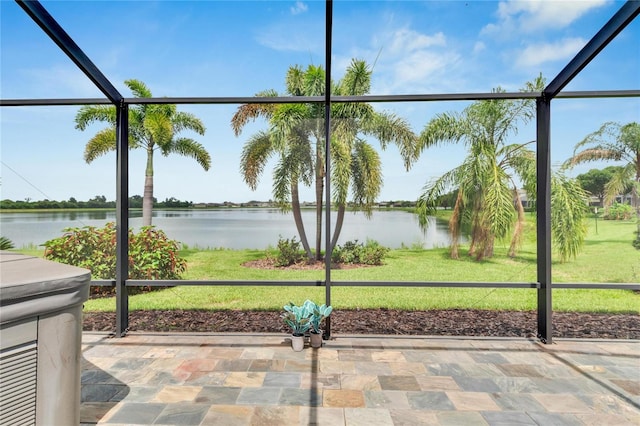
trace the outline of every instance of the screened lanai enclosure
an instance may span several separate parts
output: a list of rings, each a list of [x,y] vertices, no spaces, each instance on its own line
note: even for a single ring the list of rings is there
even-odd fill
[[[117,264],[115,279],[91,284],[116,286],[116,336],[125,337],[129,324],[129,286],[297,286],[322,287],[326,304],[339,303],[334,291],[338,287],[359,287],[363,289],[447,287],[451,288],[510,289],[537,294],[537,337],[550,344],[553,333],[552,289],[640,289],[640,283],[553,282],[551,225],[551,171],[566,158],[552,157],[552,150],[560,146],[568,152],[583,137],[608,120],[611,102],[623,101],[624,121],[638,121],[640,92],[637,17],[640,12],[640,1],[615,2],[610,18],[602,23],[590,18],[584,33],[559,34],[555,43],[507,44],[506,39],[548,31],[562,21],[580,16],[569,3],[559,3],[555,13],[540,14],[527,31],[523,17],[528,6],[516,2],[326,2],[112,2],[77,2],[73,12],[59,10],[60,2],[19,1],[2,4],[4,17],[17,5],[23,13],[3,35],[3,59],[11,53],[11,75],[22,75],[8,91],[3,86],[2,113],[20,129],[23,141],[3,137],[3,159],[8,163],[9,144],[29,163],[38,153],[51,156],[51,163],[41,174],[68,176],[78,189],[106,182],[115,187]],[[404,114],[421,117],[413,126],[418,133],[434,114],[452,110],[458,112],[479,100],[530,100],[533,106],[530,124],[516,129],[514,142],[530,141],[535,154],[535,192],[528,195],[536,209],[535,252],[529,276],[516,263],[513,275],[503,281],[485,280],[456,282],[437,275],[391,281],[339,280],[331,266],[332,238],[337,224],[331,208],[341,196],[335,186],[341,173],[331,141],[340,137],[365,104],[401,124]],[[138,170],[145,161],[128,148],[130,111],[138,105],[174,105],[186,111],[214,117],[208,147],[214,160],[212,170],[180,185],[200,188],[210,200],[228,196],[229,179],[216,174],[230,163],[238,176],[238,158],[224,155],[267,127],[263,113],[276,105],[313,106],[319,114],[307,124],[315,127],[319,152],[325,152],[321,174],[303,177],[311,183],[299,196],[316,202],[315,188],[322,187],[323,219],[315,235],[321,240],[325,266],[318,279],[269,281],[207,278],[200,280],[128,280],[128,231],[132,219],[127,199],[138,189]],[[71,169],[57,170],[53,153],[65,151],[66,140],[50,136],[38,138],[47,142],[33,145],[34,131],[45,113],[55,117],[47,133],[53,134],[73,125],[72,115],[84,105],[113,105],[116,112],[116,160],[93,164],[95,172],[82,179],[74,178]],[[402,143],[372,131],[386,150],[382,168],[387,182],[399,192],[376,194],[379,199],[417,199],[426,181],[443,173],[437,165],[464,156],[464,151],[439,149],[408,161],[402,158]],[[322,85],[303,93],[283,86],[291,66],[298,64],[301,77],[305,69],[324,73]],[[121,81],[145,76],[147,66],[168,77],[163,80],[146,79],[155,97],[124,95]],[[156,190],[168,180],[179,181],[196,162],[177,159],[170,166],[158,159]],[[362,58],[373,76],[364,89],[350,92],[344,88],[358,83],[345,78],[345,70]],[[43,48],[60,50],[46,75],[32,68],[30,60]],[[493,23],[472,29],[467,19],[488,8],[496,9]],[[619,39],[632,65],[618,63],[606,54]],[[244,108],[254,114],[240,124],[244,131],[230,134],[233,113]],[[491,76],[486,64],[505,61],[502,67],[519,69],[517,74]],[[159,24],[149,18],[170,3],[175,11]],[[9,50],[9,39],[21,39],[34,47],[18,51]],[[594,62],[595,88],[579,80]],[[526,81],[533,81],[544,71],[544,85],[519,91]],[[92,133],[76,132],[78,156]],[[80,72],[68,73],[57,65],[70,59]],[[82,36],[85,24],[93,27],[90,50]],[[461,63],[476,57],[477,69],[461,71]],[[20,31],[37,26],[50,40]],[[573,128],[576,140],[559,130],[559,124]],[[414,161],[413,174],[405,174],[405,163]],[[419,11],[414,16],[404,8],[409,3]],[[263,47],[249,52],[247,41]],[[571,46],[564,53],[560,42],[569,40]],[[543,68],[544,58],[552,58],[553,66]],[[59,95],[68,84],[72,96]],[[354,28],[371,30],[365,37]],[[41,95],[22,97],[18,94],[35,92]],[[312,246],[315,236],[307,226]],[[325,332],[331,334],[330,317]],[[618,78],[619,73],[636,79]],[[635,32],[624,31],[635,24]],[[379,72],[385,80],[374,80]],[[3,175],[3,192],[8,183]]]

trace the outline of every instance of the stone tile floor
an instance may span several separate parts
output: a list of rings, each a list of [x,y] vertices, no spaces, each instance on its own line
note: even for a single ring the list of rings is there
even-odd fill
[[[84,333],[81,418],[81,424],[240,425],[585,425],[640,425],[640,341],[556,340],[550,345],[524,339],[369,336],[336,336],[320,349],[305,348],[303,352],[294,352],[287,337],[279,334],[131,334],[122,339],[110,338],[107,334]]]

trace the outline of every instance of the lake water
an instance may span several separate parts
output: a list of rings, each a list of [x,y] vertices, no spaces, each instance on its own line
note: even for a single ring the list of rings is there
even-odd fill
[[[182,242],[191,247],[207,248],[260,249],[276,246],[279,238],[292,238],[297,235],[292,213],[283,214],[278,209],[264,208],[245,209],[239,208],[205,210],[154,210],[153,225],[162,230],[171,238]],[[414,245],[428,248],[449,246],[447,223],[431,219],[426,233],[420,229],[416,215],[400,210],[375,211],[369,220],[361,213],[346,213],[339,244],[356,239],[361,242],[372,239],[389,248]],[[64,228],[90,226],[102,227],[106,222],[115,222],[115,212],[100,211],[96,212],[72,212],[19,213],[0,213],[0,235],[9,238],[18,248],[39,244],[62,235]],[[314,246],[315,228],[315,210],[303,210],[303,219],[310,246]],[[135,211],[130,219],[130,226],[136,230],[141,226],[140,211]],[[335,222],[335,213],[332,228]]]

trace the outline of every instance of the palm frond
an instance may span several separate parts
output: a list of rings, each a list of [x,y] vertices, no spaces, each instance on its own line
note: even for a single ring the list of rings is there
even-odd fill
[[[96,122],[105,122],[115,127],[116,123],[116,108],[112,106],[102,105],[88,105],[80,107],[75,117],[75,129],[84,130],[90,125]]]
[[[309,118],[309,111],[305,104],[281,104],[273,112],[270,122],[270,132],[274,145],[278,149],[284,149],[286,145],[286,142],[292,132],[296,131],[296,128],[300,128],[301,124],[304,125]]]
[[[624,167],[614,169],[616,170],[612,174],[610,180],[605,185],[605,194],[604,203],[608,206],[612,204],[617,196],[625,193],[627,189],[634,180],[635,170],[632,164],[628,164]]]
[[[114,128],[106,128],[96,133],[88,142],[85,147],[84,156],[84,160],[88,163],[90,163],[98,157],[116,149],[116,132]]]
[[[125,83],[132,92],[135,97],[142,98],[152,98],[152,93],[148,88],[142,81],[134,79],[125,80]]]
[[[297,178],[306,186],[311,186],[313,181],[315,168],[314,155],[314,151],[310,140],[304,129],[296,128],[289,136],[289,145],[288,150],[290,150],[297,160],[296,169]]]
[[[176,153],[182,156],[192,158],[206,171],[210,170],[211,164],[211,157],[210,155],[203,145],[190,138],[178,138],[173,142],[169,153]]]
[[[267,132],[259,132],[248,140],[244,146],[241,155],[240,167],[243,178],[245,182],[252,190],[256,190],[261,175],[267,162],[273,153],[273,147],[270,136]]]
[[[306,70],[304,74],[304,89],[303,93],[307,96],[320,96],[324,95],[325,87],[325,73],[324,69],[320,66],[313,65],[309,65]]]
[[[195,132],[200,135],[204,135],[206,130],[206,129],[202,121],[193,114],[185,112],[176,112],[172,118],[173,128],[175,133],[178,133],[184,130],[190,130]]]
[[[351,63],[347,69],[345,74],[339,85],[339,95],[352,95],[354,96],[368,94],[371,88],[371,76],[372,72],[366,62],[362,60],[352,59]]]
[[[281,156],[274,169],[273,176],[273,192],[274,200],[281,205],[282,210],[287,210],[291,208],[290,204],[291,179],[292,178],[291,169],[295,164],[291,157],[284,155]]]
[[[530,194],[535,192],[537,175],[536,164],[536,158],[534,152],[526,148],[526,144],[515,144],[511,145],[507,145],[498,151],[498,156],[502,156],[499,166],[506,169],[511,168],[520,179],[522,185],[526,192]],[[511,177],[510,181],[514,182],[514,177]]]
[[[341,142],[339,139],[334,137],[331,141],[331,173],[332,193],[334,201],[337,205],[346,205],[351,180],[352,162],[351,150],[349,144]]]
[[[491,232],[496,238],[503,238],[508,234],[512,227],[514,218],[514,208],[512,192],[509,183],[509,179],[506,173],[500,168],[494,166],[493,173],[489,174],[488,179],[481,183],[484,188],[484,204],[482,212],[487,218],[486,224],[489,224]]]
[[[171,150],[171,143],[173,139],[173,128],[170,119],[166,116],[160,113],[151,113],[146,115],[143,123],[145,136],[149,148],[153,148],[155,145],[159,146],[163,155],[167,156]]]
[[[290,66],[287,72],[285,80],[286,88],[287,93],[292,96],[303,96],[305,93],[305,73],[299,65]]]
[[[418,137],[417,154],[419,154],[425,149],[448,143],[457,143],[467,136],[465,132],[465,121],[461,115],[457,113],[443,113],[439,114],[428,123]]]
[[[352,190],[354,203],[364,211],[367,217],[371,215],[372,207],[380,193],[383,183],[382,167],[380,157],[374,148],[365,141],[358,139],[355,144],[352,152],[351,169],[351,173],[353,181]]]
[[[551,216],[552,238],[559,255],[562,262],[568,261],[571,257],[575,258],[579,252],[584,242],[586,235],[586,230],[585,217],[587,209],[588,197],[586,193],[575,179],[569,179],[563,175],[557,173],[552,176],[551,195]]]
[[[363,132],[374,136],[380,141],[381,145],[384,149],[388,143],[394,143],[398,148],[403,159],[406,170],[409,170],[410,166],[418,157],[418,140],[409,123],[404,119],[392,113],[380,112],[375,112],[372,119],[362,123]]]
[[[597,146],[597,147],[586,149],[580,152],[576,153],[569,159],[567,163],[570,167],[579,164],[587,162],[608,160],[617,161],[622,158],[622,153],[618,150],[613,149],[613,150],[609,147],[601,146]]]
[[[636,153],[636,161],[640,161],[640,156],[637,154],[640,153],[640,124],[636,122],[632,122],[628,123],[621,127],[619,137],[619,141],[626,147],[630,153]]]
[[[635,164],[638,160],[638,153],[640,153],[640,124],[633,122],[623,126],[618,123],[612,122],[606,122],[598,130],[586,136],[583,140],[576,144],[574,150],[574,154],[566,163],[571,166],[590,161],[607,160],[624,160]],[[582,151],[579,150],[585,147]]]
[[[419,197],[416,203],[416,210],[421,228],[425,229],[428,224],[428,216],[434,213],[437,207],[437,201],[440,196],[460,185],[460,175],[464,167],[460,166],[445,173],[441,176],[425,184]]]
[[[235,136],[239,136],[242,132],[242,130],[246,124],[261,117],[266,119],[270,118],[273,111],[277,106],[274,104],[242,104],[235,112],[231,120],[231,125],[234,132]],[[266,90],[255,95],[258,97],[277,97],[278,93],[273,90]]]

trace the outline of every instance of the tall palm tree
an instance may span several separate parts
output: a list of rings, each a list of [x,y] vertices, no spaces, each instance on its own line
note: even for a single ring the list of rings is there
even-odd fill
[[[129,149],[142,148],[147,152],[143,198],[143,226],[149,226],[152,222],[153,198],[153,178],[154,174],[153,161],[154,152],[158,151],[164,156],[171,154],[177,154],[195,159],[205,170],[209,170],[211,163],[210,155],[201,144],[190,138],[175,136],[183,130],[190,130],[204,136],[205,128],[202,122],[192,114],[178,111],[175,105],[165,104],[156,105],[150,104],[134,105],[129,108]],[[116,149],[116,110],[114,106],[98,105],[94,106],[82,106],[75,117],[76,128],[83,131],[94,122],[106,122],[110,126],[99,131],[86,144],[84,158],[87,163],[91,163],[96,158]],[[133,79],[124,81],[135,97],[144,98],[152,98],[152,93],[143,82]]]
[[[309,259],[321,260],[323,206],[325,167],[325,113],[323,104],[307,103],[303,104],[256,104],[240,106],[232,119],[232,126],[237,137],[248,122],[262,117],[269,122],[269,129],[255,134],[245,143],[241,160],[241,168],[245,181],[253,190],[256,186],[267,162],[274,154],[279,157],[273,176],[273,190],[274,198],[284,210],[291,208],[301,242]],[[359,103],[331,104],[332,139],[330,143],[332,175],[332,197],[338,209],[336,226],[330,243],[335,246],[341,230],[350,190],[355,205],[369,214],[382,185],[381,163],[377,151],[362,137],[369,136],[378,139],[383,149],[390,143],[396,143],[408,169],[414,157],[415,136],[407,122],[392,114],[375,111],[369,104]],[[325,73],[322,67],[311,65],[305,70],[298,66],[289,67],[286,77],[286,93],[290,96],[322,96],[325,91]],[[332,85],[332,93],[338,95],[363,95],[369,92],[372,72],[366,62],[353,59],[343,78],[337,83]],[[310,248],[301,216],[299,194],[299,184],[315,187],[316,217],[315,250]],[[276,91],[270,90],[256,94],[257,96],[272,97],[278,95]]]
[[[458,244],[461,227],[465,222],[471,226],[471,238],[469,254],[480,260],[493,255],[495,239],[504,239],[511,231],[510,256],[515,256],[522,235],[524,224],[524,209],[517,190],[517,181],[521,181],[528,193],[535,193],[535,154],[526,146],[533,142],[508,144],[507,139],[517,133],[518,122],[526,123],[534,117],[535,104],[532,99],[509,100],[504,98],[475,102],[461,112],[439,114],[427,124],[419,137],[419,150],[447,143],[464,143],[469,152],[462,164],[426,185],[418,201],[419,222],[424,226],[427,222],[427,215],[433,211],[438,197],[453,189],[458,189],[458,194],[449,226],[452,240],[451,253],[452,258],[459,258]],[[544,87],[544,79],[540,76],[532,82],[527,83],[523,90],[529,91],[540,90]],[[499,87],[493,92],[504,92]]]
[[[621,161],[625,163],[621,168],[616,170],[605,188],[605,205],[609,205],[614,201],[616,196],[625,192],[625,189],[631,187],[632,204],[636,212],[638,233],[640,239],[640,124],[635,121],[624,125],[613,122],[606,122],[598,130],[588,135],[574,147],[574,154],[565,164],[570,167],[592,161]]]

